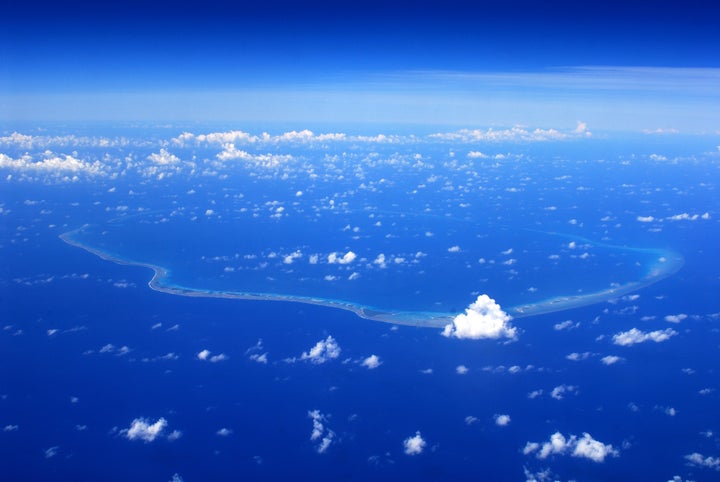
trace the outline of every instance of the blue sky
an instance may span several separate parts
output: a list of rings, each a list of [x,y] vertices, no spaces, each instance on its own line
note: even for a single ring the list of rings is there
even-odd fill
[[[148,5],[133,1],[99,6],[91,3],[12,4],[0,21],[0,116],[6,120],[187,120],[325,122],[406,122],[472,125],[573,125],[580,119],[600,128],[643,129],[675,129],[688,132],[716,132],[719,128],[720,34],[716,33],[720,9],[711,2],[692,1],[672,6],[635,1],[623,2],[516,1],[508,2],[335,2],[262,2],[262,6],[219,0],[190,5],[159,1]]]

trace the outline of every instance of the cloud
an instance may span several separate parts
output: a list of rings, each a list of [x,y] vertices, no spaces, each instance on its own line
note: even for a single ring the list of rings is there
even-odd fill
[[[571,131],[561,131],[554,129],[542,129],[538,128],[530,130],[522,126],[517,126],[507,129],[496,129],[490,128],[486,130],[478,129],[463,129],[455,132],[430,134],[429,138],[449,141],[474,142],[484,141],[489,142],[507,142],[511,141],[538,142],[555,141],[586,137],[591,137],[592,135],[585,122],[578,122],[576,128]]]
[[[636,218],[638,222],[647,223],[652,222],[656,219],[652,216],[637,216],[637,218]]]
[[[720,472],[720,457],[714,457],[708,456],[706,457],[696,452],[685,456],[685,458],[690,464],[701,467],[710,468]]]
[[[498,414],[500,415],[495,415],[494,418],[496,425],[501,426],[505,426],[509,424],[511,420],[511,416],[504,414]]]
[[[422,453],[426,445],[426,441],[422,437],[420,431],[417,431],[415,435],[407,438],[403,441],[404,453],[411,456],[418,455]]]
[[[567,355],[566,359],[573,361],[578,361],[585,360],[594,355],[590,352],[586,352],[580,353],[574,352]]]
[[[45,457],[46,458],[51,458],[57,455],[59,448],[59,446],[54,446],[49,448],[44,451]]]
[[[233,430],[224,427],[220,429],[215,433],[219,436],[225,437],[230,436],[233,432]]]
[[[380,366],[382,363],[379,358],[379,357],[373,354],[363,360],[362,365],[363,366],[367,367],[369,369],[374,369]]]
[[[133,420],[130,427],[121,431],[121,434],[130,440],[142,440],[145,442],[151,442],[161,435],[164,430],[168,425],[166,419],[161,417],[156,422],[150,423],[146,418],[138,418]]]
[[[652,341],[658,343],[668,340],[669,338],[678,334],[677,332],[671,329],[662,330],[658,330],[650,332],[644,332],[636,328],[633,328],[625,332],[616,333],[613,337],[613,343],[622,346],[630,346],[638,343],[642,343],[648,341]]]
[[[301,360],[307,360],[315,364],[321,364],[333,359],[338,358],[341,351],[341,349],[334,338],[332,336],[328,336],[325,340],[318,341],[315,346],[311,348],[308,352],[303,352],[301,356]]]
[[[488,338],[495,339],[505,337],[505,338],[516,339],[517,329],[511,326],[509,322],[512,318],[506,313],[501,308],[493,299],[483,293],[462,313],[456,316],[451,324],[447,324],[442,332],[443,336],[459,338],[480,339]]]
[[[567,320],[562,322],[554,324],[553,326],[554,330],[559,331],[567,329],[571,329],[576,328],[580,326],[580,322],[574,322],[571,320]]]
[[[209,361],[215,363],[221,361],[227,360],[229,358],[225,354],[221,353],[217,355],[210,356],[211,352],[206,349],[201,350],[196,356],[199,360],[205,361]]]
[[[695,221],[699,219],[707,220],[711,218],[709,212],[705,212],[705,213],[701,215],[699,214],[695,214],[691,215],[687,213],[683,213],[667,217],[666,220],[673,221],[684,221],[682,220],[691,221]]]
[[[216,156],[219,161],[242,161],[248,164],[264,168],[274,168],[286,164],[294,159],[293,155],[285,154],[252,154],[243,150],[238,150],[234,144],[225,144],[222,151]]]
[[[465,365],[458,365],[456,368],[456,373],[462,375],[467,374],[469,370]]]
[[[685,314],[680,313],[682,314],[672,315],[668,315],[664,317],[665,321],[673,323],[679,323],[684,320],[689,316]]]
[[[564,455],[569,454],[574,457],[588,459],[598,463],[603,462],[607,456],[617,457],[620,453],[611,445],[602,443],[592,438],[590,434],[585,432],[580,438],[574,435],[570,435],[567,439],[561,432],[555,432],[550,438],[548,442],[541,443],[532,442],[528,442],[522,452],[527,455],[535,452],[537,459],[545,459],[552,455]]]
[[[249,359],[258,363],[265,364],[268,362],[267,353],[265,353],[259,354],[255,353],[249,355]]]
[[[318,442],[316,446],[316,451],[321,454],[325,453],[335,439],[335,432],[324,425],[327,423],[327,417],[318,410],[313,410],[308,412],[308,417],[312,418],[313,428],[311,433],[310,440]]]
[[[328,255],[328,263],[333,264],[348,264],[352,262],[356,259],[356,255],[353,251],[349,251],[343,255],[338,257],[338,253],[332,253]]]
[[[71,174],[84,174],[97,176],[105,174],[105,167],[98,160],[91,163],[83,161],[71,155],[58,155],[48,151],[44,151],[42,160],[35,160],[31,155],[25,154],[15,160],[6,154],[0,153],[0,169],[10,169],[15,171],[26,172],[44,173],[50,175],[60,176],[64,180],[77,180],[76,178],[62,177]]]
[[[611,355],[607,355],[609,356],[602,357],[601,360],[602,363],[609,366],[623,360],[623,358],[618,356]]]
[[[209,350],[205,349],[204,349],[197,354],[197,358],[200,360],[207,360],[211,352]]]
[[[562,400],[566,394],[573,393],[577,393],[577,386],[564,384],[556,387],[551,391],[551,397],[557,400]]]
[[[159,153],[153,153],[148,156],[147,159],[158,165],[169,165],[176,164],[181,161],[178,157],[170,153],[166,149],[161,149]]]

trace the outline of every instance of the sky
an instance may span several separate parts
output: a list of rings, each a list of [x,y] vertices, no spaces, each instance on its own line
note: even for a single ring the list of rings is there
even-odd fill
[[[660,129],[712,134],[720,130],[720,35],[717,31],[720,8],[707,0],[668,5],[637,1],[617,2],[523,1],[499,2],[457,1],[379,2],[238,2],[213,0],[195,4],[135,1],[105,4],[78,2],[32,3],[12,2],[0,20],[0,121],[64,120],[150,120],[336,122],[391,122],[475,126],[524,124],[565,128],[583,120],[597,129],[651,130]]]

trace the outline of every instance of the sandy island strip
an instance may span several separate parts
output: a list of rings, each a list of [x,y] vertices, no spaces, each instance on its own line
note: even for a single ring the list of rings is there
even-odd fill
[[[275,294],[215,291],[163,285],[169,274],[168,270],[160,266],[123,259],[83,244],[73,239],[72,235],[82,231],[88,224],[77,229],[60,235],[61,239],[69,245],[82,249],[97,256],[102,259],[123,265],[138,266],[152,269],[154,274],[148,285],[153,290],[169,294],[191,297],[218,298],[246,300],[296,302],[351,311],[361,318],[376,321],[422,327],[441,328],[452,322],[456,315],[437,312],[391,312],[338,300]],[[631,251],[658,253],[659,259],[643,279],[595,292],[581,295],[560,296],[534,303],[507,308],[507,313],[518,318],[568,310],[599,303],[639,290],[674,274],[681,268],[684,262],[681,256],[671,251],[604,245]]]
[[[330,300],[318,298],[260,293],[232,292],[205,290],[190,288],[164,285],[163,281],[167,279],[169,273],[167,269],[161,266],[123,259],[109,254],[81,243],[72,238],[73,235],[83,230],[86,226],[63,234],[59,236],[65,243],[84,250],[97,256],[102,259],[122,265],[137,266],[153,270],[153,277],[147,284],[153,290],[169,294],[190,297],[215,298],[264,301],[277,301],[303,303],[351,311],[361,318],[389,323],[425,327],[441,328],[452,322],[454,315],[435,312],[389,312],[338,300]]]

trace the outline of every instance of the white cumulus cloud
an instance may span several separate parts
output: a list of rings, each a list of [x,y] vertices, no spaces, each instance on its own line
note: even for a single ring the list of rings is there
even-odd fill
[[[307,352],[303,352],[301,356],[301,360],[307,360],[315,364],[321,364],[332,359],[335,359],[339,357],[341,349],[337,342],[332,336],[328,336],[325,340],[320,340]]]
[[[704,456],[701,454],[696,452],[685,456],[685,459],[691,464],[697,466],[714,469],[715,470],[720,471],[720,457]]]
[[[671,329],[651,331],[652,332],[644,332],[636,328],[633,328],[627,331],[618,333],[613,336],[613,343],[622,346],[630,346],[638,343],[642,343],[648,341],[652,341],[658,343],[668,340],[669,338],[678,334],[677,332]]]
[[[609,444],[605,444],[593,438],[589,433],[585,433],[579,438],[573,434],[566,438],[561,432],[554,432],[548,441],[541,444],[534,442],[528,442],[522,452],[527,455],[535,452],[537,459],[545,459],[552,455],[569,455],[580,458],[585,458],[598,463],[603,462],[608,456],[615,457],[619,456],[619,451]]]
[[[348,251],[348,252],[341,256],[336,253],[332,253],[328,255],[328,263],[333,264],[348,264],[353,262],[356,258],[356,254],[352,251]]]
[[[335,439],[335,432],[324,425],[327,423],[327,417],[318,410],[313,410],[308,412],[308,417],[312,418],[313,425],[313,429],[311,433],[310,440],[317,443],[316,447],[316,451],[321,454],[326,452]]]
[[[367,367],[369,369],[374,369],[378,367],[382,364],[378,356],[373,354],[369,356],[363,360],[362,365],[363,366]]]
[[[159,436],[160,436],[168,424],[165,418],[160,417],[156,422],[152,423],[147,419],[143,418],[138,418],[133,420],[130,427],[121,431],[121,434],[130,440],[142,440],[145,442],[152,442]]]
[[[422,437],[420,431],[417,431],[415,435],[407,438],[403,441],[404,453],[408,455],[417,455],[422,453],[426,445],[426,441]]]
[[[462,313],[456,316],[451,324],[446,325],[442,333],[446,337],[477,339],[489,338],[494,339],[506,337],[505,338],[516,339],[517,329],[510,324],[511,317],[491,298],[483,293]]]
[[[672,315],[668,315],[664,317],[665,321],[673,323],[679,323],[684,320],[688,317],[688,315],[681,313],[682,314]]]
[[[506,414],[499,414],[494,417],[496,425],[501,426],[505,426],[509,424],[511,420],[510,416]]]

